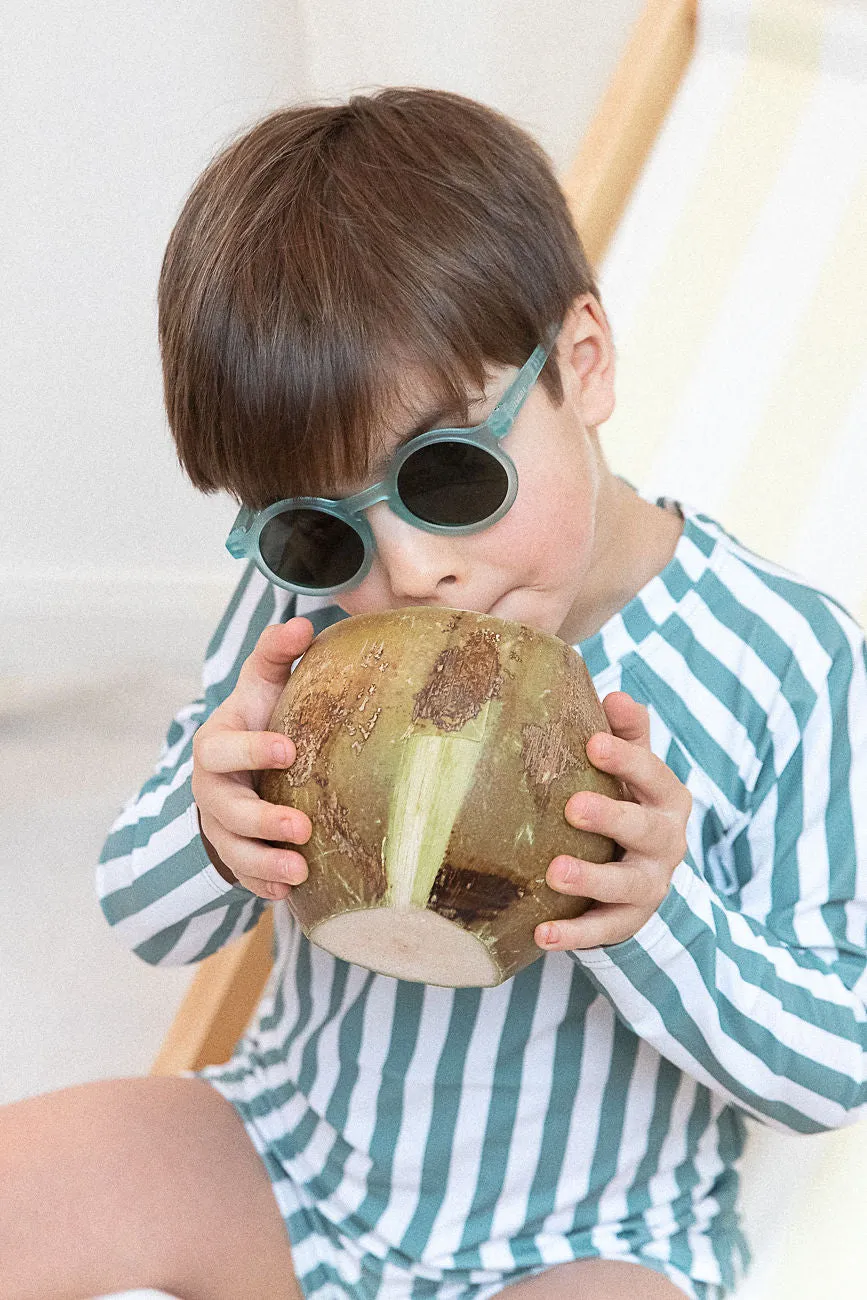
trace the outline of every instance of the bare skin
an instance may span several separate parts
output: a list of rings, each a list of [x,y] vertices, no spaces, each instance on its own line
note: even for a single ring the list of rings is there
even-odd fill
[[[152,1286],[186,1300],[241,1300],[245,1297],[303,1300],[295,1278],[287,1233],[266,1170],[233,1107],[205,1081],[180,1078],[148,1077],[99,1081],[40,1095],[0,1108],[0,1275],[4,1300],[78,1300],[120,1290]]]
[[[555,1266],[526,1281],[513,1284],[499,1293],[505,1300],[637,1300],[683,1300],[684,1293],[663,1275],[647,1267],[628,1262],[589,1258]]]
[[[233,1106],[203,1080],[147,1077],[105,1080],[58,1090],[0,1108],[0,1272],[3,1300],[78,1300],[111,1292],[151,1286],[186,1300],[304,1300],[294,1273],[290,1241],[265,1168]],[[506,1300],[621,1300],[638,1295],[644,1300],[676,1300],[684,1294],[662,1275],[636,1264],[589,1259],[558,1266],[501,1291]]]

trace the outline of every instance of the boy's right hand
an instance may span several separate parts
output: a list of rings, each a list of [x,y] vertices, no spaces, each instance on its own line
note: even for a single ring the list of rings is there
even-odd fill
[[[235,689],[198,729],[194,736],[192,786],[203,841],[213,864],[226,880],[236,879],[245,888],[266,899],[282,899],[307,876],[307,863],[302,854],[270,845],[270,840],[306,843],[313,831],[309,817],[300,810],[268,803],[255,792],[251,773],[258,769],[291,767],[297,753],[290,738],[267,730],[275,706],[290,675],[292,662],[307,650],[315,635],[310,619],[295,616],[286,623],[266,626],[254,649],[241,668]]]

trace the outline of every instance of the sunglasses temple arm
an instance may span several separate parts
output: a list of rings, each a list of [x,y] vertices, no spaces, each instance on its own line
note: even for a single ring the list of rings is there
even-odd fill
[[[554,344],[556,334],[544,344],[539,344],[528,361],[520,378],[515,387],[497,408],[489,423],[493,435],[499,438],[509,429],[528,392],[540,373]]]
[[[235,520],[225,545],[230,554],[235,558],[240,559],[247,558],[249,543],[249,531],[256,514],[248,507],[242,507]]]

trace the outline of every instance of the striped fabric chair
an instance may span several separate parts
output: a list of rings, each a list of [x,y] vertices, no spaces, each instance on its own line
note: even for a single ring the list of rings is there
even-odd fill
[[[596,266],[617,349],[617,410],[600,432],[610,465],[632,483],[697,505],[757,553],[801,574],[838,599],[863,623],[867,620],[867,511],[860,505],[867,469],[867,250],[867,0],[649,0],[564,185],[590,258]],[[736,1300],[795,1300],[804,1295],[861,1296],[867,1286],[867,1236],[856,1220],[867,1207],[867,1130],[863,1125],[816,1137],[789,1137],[755,1124],[745,1162],[745,1214],[756,1257],[754,1272]],[[265,985],[272,957],[270,912],[252,933],[201,963],[152,1071],[161,1075],[228,1059]]]

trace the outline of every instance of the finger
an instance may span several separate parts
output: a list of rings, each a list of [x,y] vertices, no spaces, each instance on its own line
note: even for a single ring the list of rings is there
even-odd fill
[[[689,793],[672,770],[648,748],[618,736],[598,733],[587,742],[587,754],[594,766],[620,778],[628,785],[633,796],[641,802],[679,815],[690,811],[692,799]]]
[[[644,918],[644,913],[632,906],[594,905],[580,917],[573,920],[562,920],[555,923],[545,922],[536,927],[534,938],[538,946],[547,951],[565,951],[607,946],[623,942],[635,934]]]
[[[198,805],[230,832],[244,838],[302,844],[308,842],[312,834],[312,823],[307,814],[297,808],[273,804],[264,800],[249,786],[233,780],[231,776],[212,776],[204,797]]]
[[[667,803],[664,809],[653,804],[613,799],[591,792],[579,792],[572,796],[566,804],[565,819],[576,828],[607,836],[624,849],[648,858],[682,857],[685,846],[684,817],[671,815]]]
[[[295,761],[296,747],[291,738],[275,732],[239,730],[230,719],[220,716],[218,709],[194,736],[193,751],[195,763],[209,773],[230,773],[289,767]]]
[[[202,812],[201,819],[202,829],[223,862],[246,888],[264,897],[285,896],[289,892],[284,887],[298,884],[307,878],[308,870],[306,861],[301,853],[267,844],[262,841],[235,835]],[[279,886],[282,892],[274,895],[274,886]]]
[[[658,907],[667,892],[669,881],[661,864],[630,864],[626,862],[599,864],[559,854],[549,865],[545,878],[550,887],[563,894],[591,899],[597,902],[631,906],[645,910]]]
[[[259,638],[254,649],[242,665],[235,688],[223,706],[231,717],[250,729],[263,729],[267,727],[276,704],[290,676],[292,663],[309,648],[314,636],[313,625],[308,618],[294,617],[284,624],[272,624],[265,628]]]

